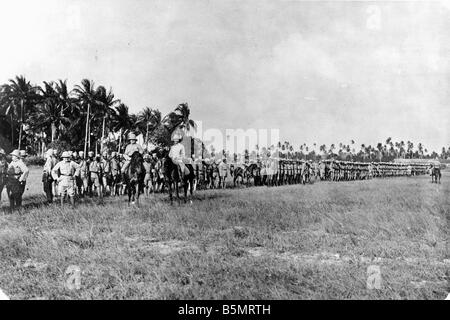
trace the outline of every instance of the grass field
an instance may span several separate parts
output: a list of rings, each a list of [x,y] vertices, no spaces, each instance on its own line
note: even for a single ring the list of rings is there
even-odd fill
[[[306,186],[296,185],[273,188],[261,187],[235,190],[197,191],[193,204],[169,205],[166,195],[157,195],[143,201],[140,208],[128,207],[124,199],[107,199],[104,204],[97,204],[95,199],[79,205],[76,210],[42,205],[43,198],[40,181],[40,171],[33,168],[25,195],[25,204],[28,208],[20,213],[8,214],[4,212],[0,218],[0,287],[13,299],[444,299],[449,291],[450,173],[446,172],[440,185],[431,184],[429,176],[334,183],[320,182]],[[81,287],[70,290],[66,286],[66,270],[72,264],[81,269]],[[367,270],[370,265],[380,266],[382,280],[380,289],[367,289]],[[2,198],[2,205],[6,208],[7,202]]]

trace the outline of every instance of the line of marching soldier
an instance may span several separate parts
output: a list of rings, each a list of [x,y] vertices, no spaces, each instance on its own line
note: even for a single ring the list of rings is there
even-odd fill
[[[263,185],[274,186],[292,184],[303,184],[310,183],[314,180],[319,179],[325,181],[342,181],[365,180],[376,178],[422,175],[427,173],[428,164],[410,164],[386,162],[358,162],[334,160],[330,159],[317,162],[310,160],[281,159],[277,157],[270,157],[256,161],[236,162],[228,164],[224,159],[215,161],[196,159],[193,164],[198,182],[206,181],[205,186],[207,188],[214,187],[214,183],[211,184],[210,179],[219,178],[219,185],[224,186],[227,170],[231,172],[240,167],[244,170],[245,174],[252,177],[254,186]]]
[[[421,175],[426,174],[429,164],[413,164],[384,162],[373,162],[369,163],[332,160],[319,161],[319,175],[321,180],[336,181],[367,180],[365,179],[392,177],[404,176]]]

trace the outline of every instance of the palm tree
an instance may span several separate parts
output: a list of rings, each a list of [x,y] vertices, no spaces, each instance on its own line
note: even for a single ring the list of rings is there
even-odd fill
[[[120,131],[119,140],[119,151],[120,149],[122,140],[122,136],[132,129],[132,120],[130,116],[128,106],[122,103],[121,103],[115,107],[114,112],[111,117],[112,129],[114,132]]]
[[[181,125],[181,127],[185,128],[188,132],[192,129],[197,130],[197,124],[190,117],[191,111],[189,108],[188,104],[186,102],[178,105],[175,109],[175,127],[172,128],[175,128]]]
[[[410,157],[411,159],[412,157],[412,152],[414,145],[411,141],[407,141],[407,151]]]
[[[85,137],[84,152],[87,153],[87,150],[90,146],[90,120],[91,108],[97,103],[96,98],[97,96],[94,83],[93,81],[86,79],[81,80],[81,85],[76,85],[73,91],[77,95],[77,100],[86,111]]]
[[[99,86],[96,91],[97,99],[96,97],[97,103],[97,112],[96,116],[100,119],[102,119],[102,123],[101,127],[102,129],[101,140],[102,142],[101,147],[102,152],[104,148],[104,143],[106,127],[106,121],[110,119],[114,111],[113,107],[118,103],[120,103],[120,100],[116,99],[111,89],[107,92],[104,86]]]
[[[383,161],[382,160],[383,154],[383,146],[381,142],[379,142],[378,144],[377,142],[377,147],[376,147],[378,151],[379,162]]]
[[[70,124],[70,119],[61,115],[62,114],[63,106],[60,102],[59,95],[55,88],[56,87],[55,83],[51,82],[49,83],[44,81],[44,87],[39,89],[41,93],[41,98],[37,106],[37,109],[30,118],[33,124],[33,127],[37,129],[50,129],[50,135],[52,144],[56,140],[58,127],[61,131],[61,129]]]
[[[18,121],[19,115],[17,108],[15,108],[14,101],[12,98],[13,96],[11,92],[11,87],[7,84],[0,86],[0,112],[5,115],[5,117],[9,116],[10,120],[11,134],[11,145],[14,145],[14,123]]]
[[[61,111],[61,115],[63,118],[65,110],[70,110],[70,114],[72,114],[77,107],[77,103],[76,105],[75,100],[72,96],[71,98],[71,93],[68,89],[67,86],[67,80],[63,80],[59,79],[55,84],[55,90],[58,96]]]
[[[33,86],[24,76],[16,76],[16,79],[10,79],[8,84],[5,85],[10,87],[5,90],[12,107],[16,109],[17,114],[20,114],[19,120],[20,124],[18,148],[21,149],[23,131],[24,121],[24,117],[36,101],[38,99],[37,92],[37,87]]]
[[[423,147],[422,143],[419,142],[418,145],[418,153],[420,158],[423,158]]]
[[[401,141],[400,142],[400,154],[401,158],[403,155],[403,158],[406,158],[405,149],[404,150],[405,144],[403,140]]]
[[[153,132],[160,126],[162,122],[161,113],[158,109],[152,109],[148,107],[147,107],[138,114],[138,126],[142,132],[145,126],[146,135],[146,139],[147,143],[149,139],[149,134]]]

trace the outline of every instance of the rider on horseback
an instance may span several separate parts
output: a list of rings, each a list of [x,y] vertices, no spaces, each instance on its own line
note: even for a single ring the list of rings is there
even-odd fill
[[[138,144],[137,143],[137,139],[135,134],[133,133],[129,133],[128,135],[128,139],[130,143],[127,145],[125,151],[123,155],[125,159],[125,163],[123,165],[121,169],[121,174],[125,174],[130,164],[131,158],[134,152],[138,151],[139,153],[143,154],[144,152],[143,148]]]
[[[180,177],[183,181],[184,175],[189,175],[190,173],[189,169],[186,167],[183,161],[185,158],[185,149],[183,145],[182,146],[181,141],[183,137],[183,132],[181,129],[177,128],[172,134],[171,139],[174,143],[171,147],[169,153],[169,157],[176,166],[177,164],[179,171]]]

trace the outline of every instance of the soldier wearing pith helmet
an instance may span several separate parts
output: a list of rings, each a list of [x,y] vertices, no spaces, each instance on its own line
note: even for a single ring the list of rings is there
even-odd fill
[[[75,202],[74,198],[75,194],[75,175],[78,173],[79,167],[75,162],[71,160],[71,156],[69,152],[64,151],[61,156],[63,160],[57,163],[55,167],[52,170],[52,176],[55,181],[57,181],[58,186],[58,190],[60,197],[61,205],[63,205],[66,194],[70,199],[72,206],[74,206]]]
[[[1,147],[0,150],[0,200],[1,202],[1,197],[2,191],[6,183],[6,179],[7,171],[8,164],[6,160],[6,156],[5,152]]]
[[[177,165],[182,178],[185,176],[183,175],[189,175],[190,173],[189,169],[185,166],[184,162],[185,158],[185,149],[183,145],[181,142],[183,138],[183,131],[179,128],[178,128],[172,133],[171,137],[171,141],[174,143],[171,147],[169,152],[169,156],[174,164]]]
[[[122,173],[125,173],[128,168],[129,165],[131,160],[131,157],[136,151],[142,154],[144,153],[144,151],[142,147],[138,144],[137,143],[137,139],[135,134],[133,133],[129,133],[128,136],[129,144],[126,146],[124,154],[125,162],[121,170]]]
[[[13,183],[7,187],[8,194],[10,195],[10,203],[11,209],[21,206],[22,202],[22,196],[25,189],[26,182],[29,172],[29,170],[22,160],[19,150],[15,150],[10,153],[12,160],[8,166],[7,172],[9,177],[13,178]]]

